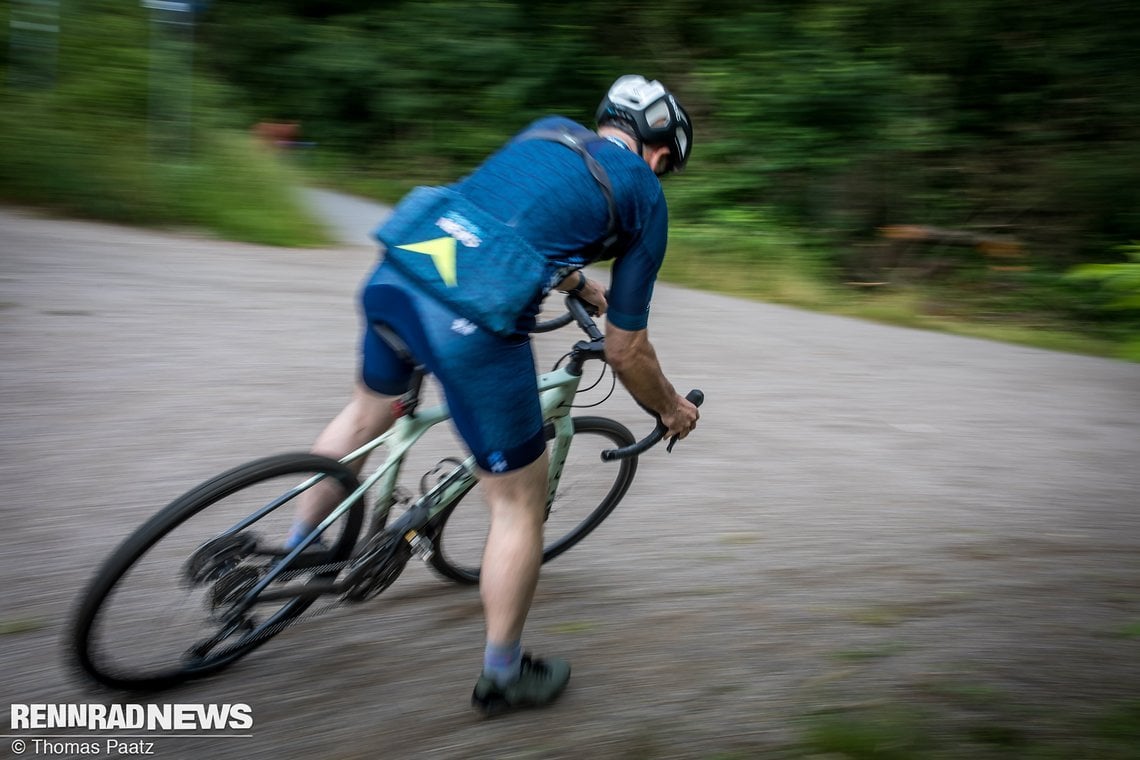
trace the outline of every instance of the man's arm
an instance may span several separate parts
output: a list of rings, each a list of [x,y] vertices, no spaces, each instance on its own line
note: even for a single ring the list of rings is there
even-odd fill
[[[667,437],[677,436],[682,439],[694,428],[699,416],[697,407],[679,394],[663,374],[654,349],[648,338],[647,330],[628,331],[609,323],[606,329],[606,359],[628,391],[644,406],[657,413],[667,428]]]

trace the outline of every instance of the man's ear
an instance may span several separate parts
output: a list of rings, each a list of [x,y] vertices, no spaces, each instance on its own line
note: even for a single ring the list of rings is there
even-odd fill
[[[669,146],[659,146],[650,150],[649,159],[650,157],[650,165],[656,175],[662,175],[666,173],[668,168],[668,160],[671,153]]]

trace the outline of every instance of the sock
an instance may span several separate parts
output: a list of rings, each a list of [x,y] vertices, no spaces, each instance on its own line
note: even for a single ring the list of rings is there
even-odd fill
[[[521,671],[522,648],[520,640],[504,645],[497,645],[487,641],[484,658],[483,674],[494,681],[500,687],[518,679]]]
[[[301,520],[296,520],[293,525],[289,534],[285,541],[285,551],[291,551],[312,531],[314,526],[311,526]]]

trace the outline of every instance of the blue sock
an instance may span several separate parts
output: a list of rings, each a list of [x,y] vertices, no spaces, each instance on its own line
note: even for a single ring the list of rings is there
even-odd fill
[[[518,679],[521,671],[522,648],[520,640],[504,645],[498,645],[488,642],[485,649],[483,670],[483,674],[494,681],[500,687]]]
[[[296,520],[293,525],[284,545],[286,551],[292,551],[314,528],[301,520]]]

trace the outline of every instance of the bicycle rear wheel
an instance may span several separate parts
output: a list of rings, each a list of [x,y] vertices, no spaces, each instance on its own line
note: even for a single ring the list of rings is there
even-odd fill
[[[558,487],[545,524],[543,563],[550,561],[572,547],[592,532],[613,510],[624,496],[636,473],[637,457],[611,462],[602,462],[600,455],[603,450],[632,444],[636,440],[625,426],[609,418],[585,416],[573,418],[574,433]],[[440,575],[460,583],[478,584],[483,549],[489,526],[489,519],[485,505],[467,502],[479,501],[468,495],[463,502],[454,504],[437,534],[431,565]],[[546,425],[547,440],[553,438],[553,426]]]
[[[347,467],[332,459],[309,454],[285,454],[251,462],[212,479],[175,500],[125,540],[106,561],[85,590],[71,630],[74,661],[86,675],[110,688],[154,691],[218,672],[276,635],[314,603],[317,595],[302,593],[309,584],[330,582],[352,550],[362,525],[363,505],[358,499],[322,536],[324,546],[304,552],[266,591],[283,591],[273,600],[260,600],[240,614],[236,606],[286,553],[281,546],[292,524],[296,496],[314,487],[323,488],[323,497],[340,502],[357,488],[357,478]]]

